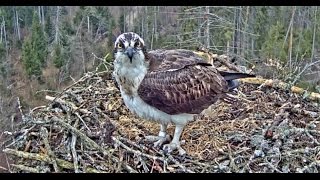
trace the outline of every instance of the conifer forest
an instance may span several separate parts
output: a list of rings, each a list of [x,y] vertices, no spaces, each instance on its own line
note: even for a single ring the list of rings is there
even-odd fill
[[[316,6],[0,6],[0,147],[0,172],[248,172],[318,172],[320,168],[320,42],[320,9]],[[245,72],[252,72],[258,77],[250,82],[241,81],[236,104],[222,104],[211,107],[200,121],[192,124],[184,130],[185,148],[189,156],[182,159],[175,155],[163,156],[156,150],[145,150],[150,146],[138,144],[137,137],[146,132],[158,133],[159,126],[142,120],[130,113],[121,102],[120,94],[113,85],[110,77],[113,61],[114,41],[122,32],[135,32],[143,38],[148,50],[161,49],[186,49],[196,51],[211,57],[212,63],[219,67],[224,61],[229,69],[233,67]]]

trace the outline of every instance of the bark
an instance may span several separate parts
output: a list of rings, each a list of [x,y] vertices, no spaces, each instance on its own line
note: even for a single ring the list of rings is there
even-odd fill
[[[57,6],[56,16],[55,29],[55,43],[59,43],[59,22],[60,10],[60,6]]]
[[[290,89],[291,92],[297,94],[302,95],[306,95],[306,98],[310,100],[317,101],[319,101],[320,99],[320,93],[310,92],[302,88],[295,86],[291,86],[287,83],[277,80],[270,79],[256,78],[243,78],[245,79],[240,79],[241,82],[253,84],[257,84],[272,87],[276,87],[285,90]]]
[[[209,6],[204,7],[206,8],[206,22],[207,20],[206,27],[206,44],[207,48],[210,48],[210,24],[209,15],[210,11]]]
[[[314,25],[313,31],[313,35],[312,46],[311,57],[311,61],[312,61],[314,57],[315,45],[315,40],[317,25],[317,5],[315,8],[314,14],[314,18],[313,27]]]

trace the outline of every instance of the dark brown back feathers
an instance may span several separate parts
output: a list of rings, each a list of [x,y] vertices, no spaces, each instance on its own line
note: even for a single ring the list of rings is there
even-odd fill
[[[146,54],[146,60],[150,62],[150,66],[149,71],[143,80],[138,90],[139,96],[148,104],[156,108],[169,114],[177,114],[184,113],[197,114],[207,108],[218,100],[218,98],[228,91],[228,83],[218,71],[213,67],[191,51],[185,50],[157,50],[155,51],[151,51]]]

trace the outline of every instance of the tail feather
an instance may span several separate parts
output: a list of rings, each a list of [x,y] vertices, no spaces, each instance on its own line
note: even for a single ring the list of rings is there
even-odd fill
[[[225,78],[225,80],[229,81],[230,80],[238,79],[242,78],[255,77],[255,75],[244,73],[236,73],[221,71],[218,72]]]
[[[240,85],[239,81],[235,80],[231,80],[227,81],[228,83],[228,87],[229,91],[234,89],[238,87]]]
[[[252,77],[255,77],[255,75],[248,74],[244,73],[233,73],[229,72],[219,71],[219,72],[224,78],[228,83],[228,87],[229,91],[230,91],[238,87],[240,84],[236,79]]]

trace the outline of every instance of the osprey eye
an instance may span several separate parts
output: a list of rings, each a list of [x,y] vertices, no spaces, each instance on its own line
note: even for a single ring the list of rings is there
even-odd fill
[[[140,41],[136,41],[138,42],[135,42],[134,46],[136,47],[140,47],[141,45]]]
[[[123,44],[119,43],[118,42],[117,48],[122,49],[123,48]]]

